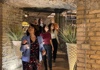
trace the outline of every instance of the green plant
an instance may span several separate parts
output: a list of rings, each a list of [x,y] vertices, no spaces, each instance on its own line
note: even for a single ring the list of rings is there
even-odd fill
[[[60,30],[59,32],[60,34],[59,35],[64,42],[71,43],[76,43],[76,26],[68,25],[66,25],[63,30]]]
[[[12,40],[10,41],[20,41],[23,35],[23,31],[20,25],[18,24],[9,24],[7,28],[7,33],[8,37]]]

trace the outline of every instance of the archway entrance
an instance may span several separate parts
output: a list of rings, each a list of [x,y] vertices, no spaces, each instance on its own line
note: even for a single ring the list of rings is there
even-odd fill
[[[17,22],[18,23],[22,23],[20,22],[26,21],[31,23],[33,19],[34,18],[38,18],[42,17],[45,21],[46,24],[49,24],[49,22],[54,22],[58,23],[60,28],[63,30],[63,28],[65,24],[64,24],[66,20],[68,17],[71,18],[73,14],[72,13],[72,12],[67,14],[70,16],[66,16],[66,12],[71,8],[74,8],[72,7],[67,5],[60,6],[60,3],[62,4],[62,1],[58,1],[56,0],[53,2],[48,0],[49,3],[50,1],[50,6],[46,6],[46,4],[45,7],[42,7],[38,5],[39,6],[34,6],[35,4],[33,6],[34,7],[28,5],[28,3],[22,2],[17,1],[15,5],[15,2],[11,0],[6,1],[8,2],[4,2],[3,10],[4,14],[3,12],[4,17],[3,19],[8,21],[3,21],[3,23],[4,25],[2,26],[6,25],[6,23],[9,24],[9,23],[12,24]],[[55,70],[57,69],[55,68],[63,70],[67,68],[65,67],[69,65],[66,64],[67,63],[66,50],[62,50],[64,49],[66,45],[62,45],[62,47],[59,47],[58,58],[57,67],[54,67]],[[9,57],[12,57],[7,55],[9,55],[9,53],[5,56],[4,54],[4,58],[8,58],[9,61]],[[5,70],[7,69],[6,67],[6,63],[4,63],[3,67]],[[14,68],[14,66],[10,67],[13,63],[13,61],[11,65],[10,63],[8,67],[10,68]],[[5,46],[8,46],[8,42],[6,45],[3,46],[7,48],[3,48],[7,50],[8,47]],[[24,17],[23,15],[28,15],[28,17]],[[58,2],[59,4],[58,3],[57,7],[55,2]],[[7,10],[8,12],[9,10],[10,14],[8,13],[7,15],[6,12],[7,14]],[[55,3],[55,4],[53,7],[52,4]],[[6,18],[9,17],[10,17],[10,19]],[[65,0],[63,1],[67,2]],[[9,16],[13,15],[12,16],[12,17]],[[61,68],[58,67],[62,66],[61,67]],[[37,1],[40,2],[39,0]],[[71,22],[72,24],[72,19]],[[5,38],[4,41],[6,40]],[[10,45],[11,47],[11,42]],[[33,2],[35,3],[35,1]],[[45,4],[45,2],[43,3]],[[64,4],[66,4],[65,2]],[[6,15],[5,17],[5,13]],[[6,38],[8,38],[7,36]],[[3,44],[5,44],[4,42]],[[65,64],[63,64],[64,62]],[[65,7],[66,6],[66,9]],[[65,52],[62,52],[63,51]]]

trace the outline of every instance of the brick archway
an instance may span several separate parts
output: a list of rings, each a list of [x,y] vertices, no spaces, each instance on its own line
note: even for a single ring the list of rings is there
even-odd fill
[[[100,1],[98,0],[77,0],[77,36],[78,52],[77,57],[78,55],[77,59],[78,57],[77,64],[77,70],[99,70],[100,68],[100,8],[99,4],[100,6]],[[15,17],[14,16],[14,19],[16,18],[17,18],[17,22],[20,23],[22,20],[21,16],[22,18],[22,13],[21,14],[21,15],[18,15],[19,13],[20,12],[21,12],[23,11],[18,9],[18,8],[12,8],[11,6],[11,9],[7,3],[7,6],[3,5],[4,6],[6,7],[4,8],[9,7],[6,9],[10,11],[9,12],[5,12],[2,14],[6,13],[6,14],[10,12],[13,12],[17,14],[15,16],[17,15],[20,17],[21,18]],[[1,24],[0,28],[0,34],[2,34],[3,28],[4,27],[1,27],[3,24],[4,26],[8,23],[10,23],[10,21],[9,22],[5,21],[4,20],[5,24],[1,23]],[[0,38],[0,46],[2,46],[2,42],[4,42],[3,39]],[[85,14],[86,22],[85,24],[84,20],[84,12],[87,14]],[[2,8],[1,6],[2,4],[0,1],[0,9],[3,9]],[[4,39],[5,36],[0,35],[0,37],[3,37]],[[2,17],[1,15],[2,13],[0,13],[0,19]],[[15,14],[12,14],[8,15],[8,17],[12,15],[13,15]],[[9,18],[9,20],[11,20],[12,22],[13,19]],[[84,1],[86,1],[86,7],[84,2]],[[20,11],[16,11],[15,11],[15,9],[17,9]],[[5,19],[8,20],[7,16]],[[3,51],[1,50],[0,50],[1,53]],[[2,22],[1,19],[0,20],[0,22]],[[2,55],[1,57],[0,59],[2,59]],[[0,12],[3,11],[1,10],[0,10]],[[3,17],[5,16],[4,14]],[[7,59],[6,57],[5,60]],[[1,63],[0,66],[2,65]],[[14,10],[11,10],[12,9]],[[1,48],[2,50],[2,47]]]

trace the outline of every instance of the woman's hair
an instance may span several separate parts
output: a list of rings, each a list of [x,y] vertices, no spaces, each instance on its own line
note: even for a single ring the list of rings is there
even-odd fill
[[[43,33],[47,32],[45,30],[45,27],[48,25],[44,25],[43,28]]]
[[[48,26],[49,28],[49,32],[51,32],[51,26],[53,25],[54,26],[53,22],[52,24],[51,22]],[[54,28],[53,31],[55,30]]]
[[[40,25],[41,18],[39,18],[38,23]]]
[[[34,25],[32,24],[29,25],[34,28],[34,34],[36,34],[35,31],[36,33],[36,29]],[[27,28],[26,35],[29,36],[30,34],[28,30]]]

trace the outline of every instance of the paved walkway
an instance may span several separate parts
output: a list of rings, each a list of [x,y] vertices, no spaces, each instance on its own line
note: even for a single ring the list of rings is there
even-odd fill
[[[69,70],[68,67],[69,69],[68,65],[68,61],[66,53],[64,53],[60,51],[58,51],[57,54],[57,59],[55,64],[55,66],[53,62],[53,70]]]
[[[60,51],[58,51],[57,54],[57,58],[55,64],[53,62],[53,69],[51,70],[69,70],[68,61],[66,53],[64,53]],[[15,70],[22,70],[22,66],[17,69]]]

